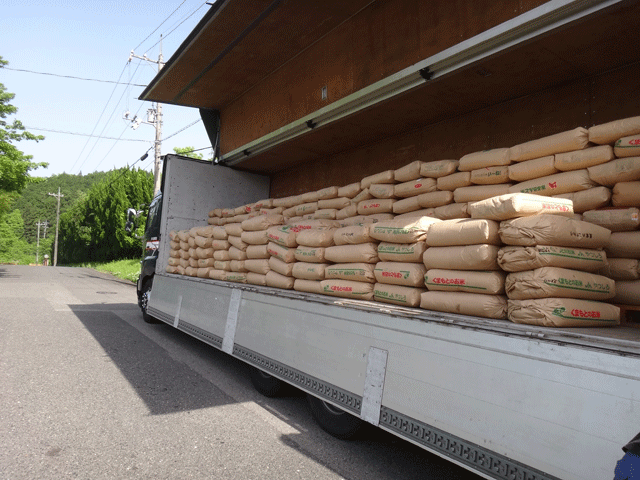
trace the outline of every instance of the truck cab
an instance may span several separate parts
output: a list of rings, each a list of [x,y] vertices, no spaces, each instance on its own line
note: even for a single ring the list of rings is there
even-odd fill
[[[158,249],[160,241],[160,224],[162,205],[162,193],[160,190],[154,197],[150,205],[146,221],[144,233],[142,238],[144,247],[142,260],[140,274],[137,284],[137,289],[138,303],[142,311],[144,320],[148,323],[154,323],[153,317],[149,316],[147,312],[148,297],[152,287],[158,255]]]

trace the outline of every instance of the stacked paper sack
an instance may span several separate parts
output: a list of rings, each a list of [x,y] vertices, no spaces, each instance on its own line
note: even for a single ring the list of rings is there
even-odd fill
[[[598,299],[630,304],[640,304],[640,219],[640,116],[591,127],[571,130],[508,148],[501,148],[468,154],[457,160],[415,161],[399,169],[382,172],[343,187],[334,187],[278,199],[269,199],[239,207],[212,210],[209,221],[217,235],[196,230],[173,232],[168,272],[205,277],[207,267],[211,278],[250,283],[415,306],[419,294],[423,307],[504,319],[507,296],[523,289],[511,289],[513,280],[544,266],[517,271],[508,270],[509,282],[499,268],[524,251],[543,259],[558,255],[556,251],[573,249],[575,254],[598,256],[601,267],[547,264],[543,267],[567,269],[617,280],[616,298]],[[518,215],[509,220],[477,216],[469,221],[473,204],[510,193],[529,194],[573,203],[572,221],[581,220],[614,231],[606,242],[568,246],[555,239],[533,245],[511,245],[501,249],[503,228],[497,226],[499,221],[520,222]],[[482,279],[495,282],[487,290],[461,289],[460,282],[476,282]],[[406,232],[410,236],[401,241],[381,236],[382,229]],[[444,302],[455,295],[469,294],[471,301]],[[198,247],[196,237],[212,238],[212,246]],[[260,215],[270,219],[256,227],[248,221]],[[416,284],[415,279],[424,267],[427,283]],[[441,248],[453,249],[450,257],[436,255]],[[210,266],[211,257],[200,258],[212,247],[214,266]],[[509,299],[510,313],[515,302],[537,300]],[[575,224],[561,224],[557,229],[572,229]],[[450,270],[451,278],[442,276],[438,270]],[[269,233],[286,236],[287,240],[269,237]],[[401,223],[370,226],[392,220]],[[400,272],[398,264],[412,264]],[[508,287],[506,292],[501,290],[501,280]],[[429,281],[436,273],[439,283]],[[485,311],[483,302],[493,305]]]

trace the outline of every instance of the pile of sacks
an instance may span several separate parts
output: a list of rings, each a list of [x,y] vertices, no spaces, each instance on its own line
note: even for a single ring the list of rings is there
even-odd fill
[[[579,128],[515,146],[473,153],[456,160],[416,161],[401,168],[365,177],[359,182],[278,199],[268,199],[234,208],[209,211],[210,233],[190,231],[173,232],[169,272],[316,293],[378,301],[442,311],[536,323],[543,317],[551,324],[547,313],[534,319],[515,313],[522,302],[539,305],[544,298],[640,304],[640,219],[640,156],[640,116],[583,129]],[[542,214],[563,215],[574,223],[553,220],[556,229],[569,231],[582,221],[614,232],[606,239],[598,234],[598,243],[568,243],[552,237],[547,242],[515,243],[507,233],[512,229],[519,233],[536,229],[522,219]],[[590,291],[587,299],[574,288],[569,298],[558,293],[561,288],[534,294],[532,288],[522,288],[529,281],[547,283],[564,281],[610,286],[609,292]],[[519,207],[502,199],[502,214],[488,213],[483,201],[515,193],[531,195],[519,196]],[[534,196],[547,202],[542,210],[522,206],[523,198]],[[571,276],[554,276],[543,268],[572,270]],[[583,314],[582,319],[597,314],[585,307],[568,309]],[[198,247],[196,237],[212,238],[212,246]],[[545,312],[569,308],[546,303]],[[599,318],[616,317],[615,312],[601,312]],[[597,275],[593,281],[575,275]],[[552,258],[567,260],[566,264],[548,261]],[[577,264],[571,263],[571,257],[583,260]]]

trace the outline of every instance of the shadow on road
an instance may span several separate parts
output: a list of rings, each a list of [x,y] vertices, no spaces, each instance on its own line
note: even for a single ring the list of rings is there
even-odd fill
[[[19,278],[20,276],[14,273],[10,273],[7,268],[0,267],[0,278]]]
[[[165,350],[153,342],[143,334],[113,313],[107,310],[130,309],[132,304],[121,305],[94,305],[70,306],[76,316],[99,343],[147,406],[151,414],[157,415],[224,405],[234,403],[234,400],[186,365],[172,359]]]

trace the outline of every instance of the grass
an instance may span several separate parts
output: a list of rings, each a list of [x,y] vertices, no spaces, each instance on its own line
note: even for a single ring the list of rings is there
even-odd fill
[[[95,269],[100,272],[109,273],[119,278],[136,283],[140,273],[141,264],[139,259],[131,259],[129,260],[121,260],[105,263],[86,263],[78,266]]]

